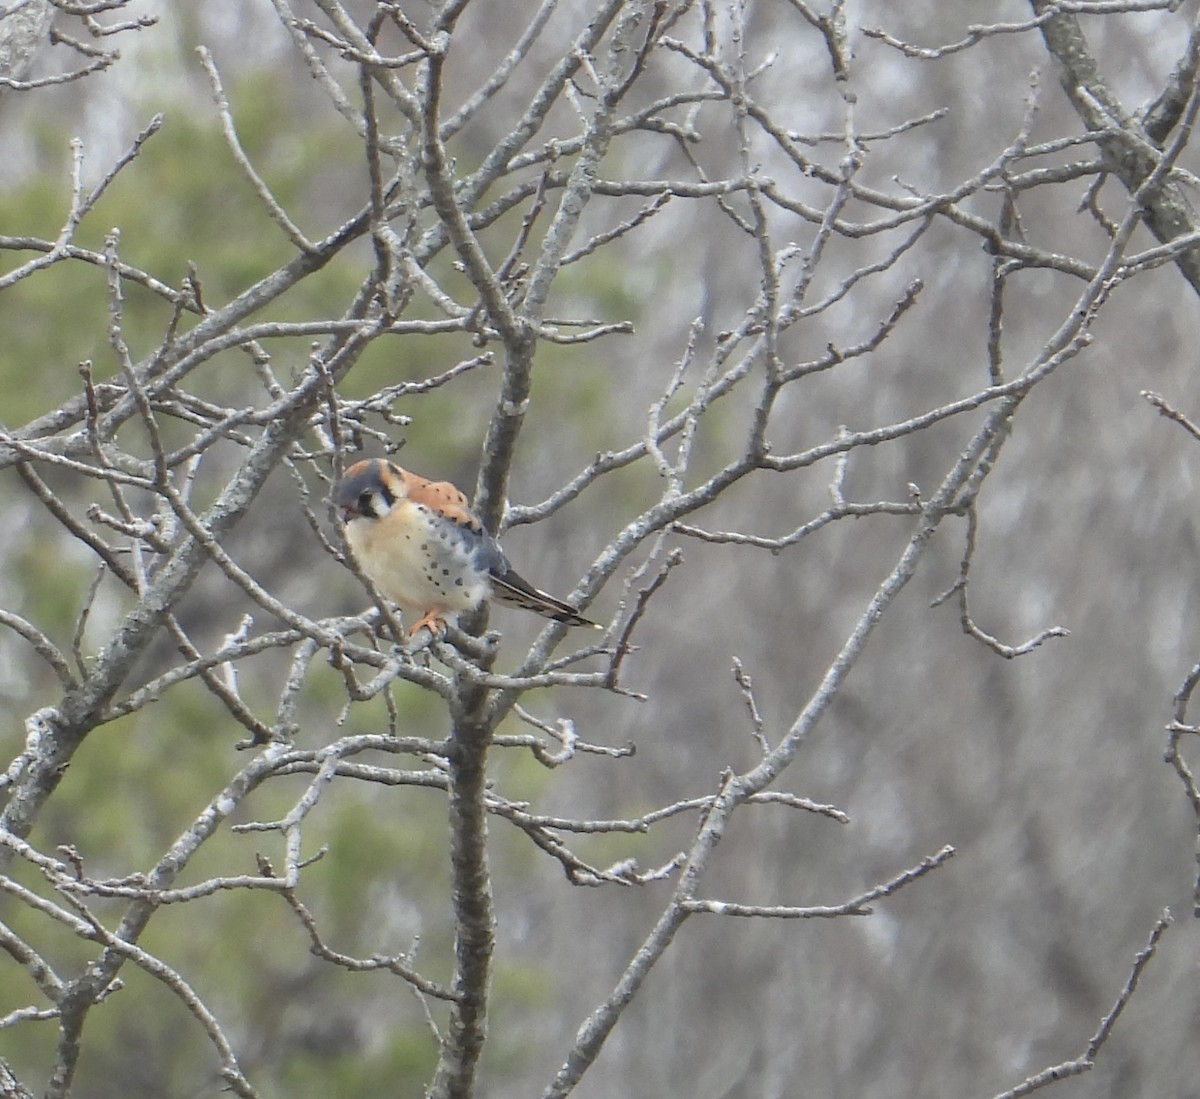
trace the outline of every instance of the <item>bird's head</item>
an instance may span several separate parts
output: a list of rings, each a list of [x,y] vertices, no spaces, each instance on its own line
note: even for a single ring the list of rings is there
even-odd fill
[[[378,519],[387,514],[396,503],[407,495],[407,488],[402,469],[384,459],[372,459],[358,462],[348,468],[345,474],[334,487],[330,498],[345,523],[358,518]]]

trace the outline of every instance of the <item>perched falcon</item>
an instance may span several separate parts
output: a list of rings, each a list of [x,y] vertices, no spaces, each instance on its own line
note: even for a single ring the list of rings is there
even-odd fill
[[[432,482],[383,459],[355,462],[333,489],[331,499],[343,518],[347,543],[364,572],[382,593],[401,608],[411,637],[425,626],[437,638],[461,613],[478,608],[488,598],[518,606],[554,620],[576,626],[600,627],[567,604],[533,587],[512,570],[498,544],[469,509],[466,496],[448,482]]]

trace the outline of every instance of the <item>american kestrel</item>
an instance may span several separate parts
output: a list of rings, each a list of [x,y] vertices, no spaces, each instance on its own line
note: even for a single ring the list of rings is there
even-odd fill
[[[533,587],[512,570],[498,544],[469,509],[466,496],[449,482],[432,482],[383,459],[355,462],[333,488],[331,499],[344,520],[346,540],[357,562],[383,595],[400,606],[411,637],[425,626],[436,638],[463,612],[474,610],[490,597],[570,625],[600,628],[569,605]]]

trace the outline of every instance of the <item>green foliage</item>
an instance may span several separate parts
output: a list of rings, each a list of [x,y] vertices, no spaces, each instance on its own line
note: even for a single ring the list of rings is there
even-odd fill
[[[194,904],[164,907],[141,940],[148,951],[178,969],[232,1026],[234,1038],[252,1034],[262,1051],[238,1050],[267,1095],[421,1095],[436,1053],[423,1010],[400,979],[386,973],[350,974],[306,954],[307,934],[283,898],[272,892],[222,891]],[[164,124],[109,187],[76,234],[76,244],[102,254],[110,230],[119,229],[118,258],[168,285],[181,286],[193,266],[207,306],[233,299],[295,254],[234,162],[209,103],[155,101],[136,118],[164,111]],[[44,851],[71,836],[87,873],[97,878],[148,870],[237,768],[234,743],[246,735],[198,681],[173,688],[137,716],[114,721],[89,736],[31,838]],[[342,781],[325,794],[305,828],[306,856],[328,852],[305,869],[298,892],[332,949],[359,956],[406,953],[419,935],[421,971],[443,980],[451,970],[444,794]],[[109,340],[108,274],[102,264],[71,259],[36,273],[0,295],[0,420],[17,427],[82,390],[78,364],[88,361],[97,382],[121,369]],[[335,116],[328,125],[280,102],[273,72],[248,73],[229,88],[242,145],[281,203],[314,239],[358,212],[336,198],[338,176],[363,173],[355,138]],[[96,1008],[80,1073],[90,1095],[183,1094],[217,1073],[215,1053],[182,1005],[153,978],[128,965],[117,1009]],[[397,401],[395,411],[413,422],[392,434],[415,469],[469,486],[496,389],[497,366],[483,366],[454,385]],[[540,423],[571,424],[582,455],[615,444],[611,417],[622,374],[589,346],[566,347],[541,346],[530,421],[532,447]],[[38,511],[34,536],[19,544],[6,566],[22,593],[20,608],[66,652],[92,572],[73,563],[71,537]],[[0,194],[0,223],[50,242],[58,236],[69,206],[70,119],[46,116],[36,123],[46,172]],[[481,352],[470,340],[411,336],[373,343],[344,384],[346,396],[365,396],[391,384],[426,378]],[[357,291],[373,256],[360,244],[272,304],[256,321],[337,316]],[[193,860],[180,887],[228,873],[255,874],[259,854],[281,865],[279,832],[233,833],[227,823]],[[153,354],[173,321],[170,305],[134,281],[123,282],[123,334],[136,361]],[[618,267],[592,266],[586,279],[570,270],[563,281],[565,312],[607,316],[633,314]],[[494,982],[500,1012],[545,1008],[551,983],[541,964],[498,965]],[[11,924],[68,976],[95,952],[63,928],[49,931],[21,905]],[[192,390],[209,400],[239,404],[257,380],[244,353],[228,351]],[[394,688],[399,734],[442,735],[447,717],[434,696],[398,682]],[[528,888],[539,856],[515,829],[496,821],[494,858],[508,888]],[[345,691],[336,672],[310,675],[304,692],[305,729],[332,728]],[[291,809],[310,776],[298,775],[258,791],[248,803],[254,820],[273,821]],[[497,772],[518,796],[535,797],[548,781],[547,771],[522,752],[497,760]],[[57,1028],[21,1029],[22,1050],[0,1047],[17,1067],[48,1062]],[[280,339],[265,344],[281,377],[304,368],[309,340]],[[255,712],[271,721],[278,677],[246,676],[242,693]],[[382,700],[353,707],[343,731],[380,732],[389,727]],[[128,607],[127,593],[110,576],[92,613],[114,618]],[[96,485],[62,476],[53,485],[65,500],[90,499]],[[20,702],[30,710],[58,686],[47,668]],[[446,255],[435,263],[439,280],[471,300]],[[488,1053],[508,1066],[519,1066],[527,1051],[519,1044]],[[37,872],[22,864],[13,874],[31,889],[45,889]],[[297,1004],[310,999],[328,1018],[297,1018]],[[26,998],[0,992],[0,1014],[26,1005]],[[92,902],[115,925],[123,904]],[[629,849],[600,836],[591,848]],[[89,162],[88,186],[108,166]],[[208,500],[204,477],[196,485],[196,503]],[[0,492],[25,492],[10,475]],[[185,313],[178,328],[185,333],[198,319]],[[395,913],[384,927],[372,916],[382,910]],[[207,922],[204,936],[194,932],[198,912]],[[85,661],[93,633],[82,635]],[[345,193],[362,196],[361,179]]]

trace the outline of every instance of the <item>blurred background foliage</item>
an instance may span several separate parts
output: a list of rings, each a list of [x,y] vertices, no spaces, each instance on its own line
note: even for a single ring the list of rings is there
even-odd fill
[[[1196,407],[1197,308],[1168,268],[1122,289],[1089,352],[1028,403],[983,501],[973,597],[979,620],[1012,641],[1063,620],[1073,638],[1007,663],[963,638],[951,607],[929,608],[956,576],[962,545],[947,537],[885,623],[799,765],[798,793],[848,809],[853,825],[754,809],[721,849],[710,893],[755,903],[836,903],[951,841],[961,850],[953,865],[862,921],[737,926],[695,919],[621,1026],[579,1096],[990,1095],[1081,1049],[1118,990],[1155,914],[1171,903],[1186,924],[1195,838],[1175,781],[1159,760],[1171,695],[1195,656],[1196,451],[1140,401],[1140,388],[1168,389]],[[119,65],[80,84],[0,97],[0,231],[55,239],[69,203],[70,138],[84,135],[90,185],[156,112],[166,121],[85,221],[78,242],[99,250],[115,225],[123,258],[177,286],[194,262],[206,301],[227,302],[292,254],[229,156],[194,46],[213,48],[247,154],[309,236],[329,234],[364,202],[362,146],[297,63],[265,3],[224,1],[196,5],[145,4],[160,22],[125,45]],[[790,722],[907,535],[906,520],[876,518],[832,528],[779,556],[688,542],[631,671],[646,704],[566,693],[526,699],[531,710],[574,715],[591,740],[639,748],[632,759],[580,759],[554,773],[515,753],[493,756],[495,787],[548,813],[624,818],[715,787],[723,767],[748,767],[757,752],[728,665],[739,654],[754,677],[771,737]],[[263,1096],[422,1095],[435,1053],[422,1003],[384,973],[348,974],[309,955],[305,931],[277,895],[231,891],[157,915],[143,945],[189,977],[227,1025]],[[543,349],[511,494],[517,503],[536,503],[596,454],[640,438],[647,408],[701,317],[701,347],[738,320],[756,273],[734,257],[732,229],[711,213],[673,203],[644,234],[562,272],[553,309],[636,325],[637,337]],[[493,1036],[483,1063],[491,1097],[533,1095],[556,1068],[562,1048],[644,935],[667,887],[576,889],[511,826],[491,823],[499,924]],[[793,362],[861,332],[919,275],[929,303],[874,356],[813,378],[782,406],[778,450],[910,415],[982,384],[990,261],[976,241],[934,229],[907,267],[786,338]],[[31,839],[43,851],[71,842],[93,875],[128,873],[150,864],[237,768],[240,728],[194,683],[89,738]],[[299,890],[333,949],[356,955],[410,951],[431,978],[448,978],[446,815],[441,794],[341,782],[326,795],[304,831],[311,865]],[[878,174],[930,190],[980,169],[1020,119],[1039,52],[1032,36],[1010,37],[920,69],[861,39],[862,125],[885,125],[952,103],[948,122],[881,158]],[[62,262],[0,294],[0,422],[20,425],[80,390],[78,362],[112,374],[103,271]],[[211,1049],[178,1002],[130,966],[125,989],[94,1013],[77,1093],[94,1098],[217,1093]],[[1179,927],[1096,1070],[1055,1096],[1195,1095],[1196,931]],[[0,597],[68,649],[93,567],[8,471],[1,479]],[[296,486],[280,475],[253,528],[237,530],[229,548],[269,589],[309,614],[361,610],[363,594],[322,556],[298,515]],[[636,468],[595,486],[586,502],[505,540],[520,569],[549,588],[566,586],[655,488],[653,473]],[[495,385],[486,365],[445,388],[398,401],[405,463],[469,488]],[[704,522],[779,536],[827,504],[829,468],[797,480],[765,477],[738,488]],[[904,500],[910,481],[927,488],[963,439],[951,422],[903,445],[854,456],[847,495]],[[1183,40],[1168,18],[1088,24],[1134,102],[1151,95]],[[435,373],[478,352],[465,338],[377,340],[344,383],[350,398]],[[1045,339],[1077,288],[1025,272],[1010,294],[1006,344],[1014,372]],[[361,245],[296,285],[261,320],[341,315],[372,259]],[[1027,15],[1021,3],[946,6],[869,4],[862,17],[918,39],[952,40],[968,21]],[[0,633],[5,758],[21,744],[20,719],[54,694],[55,678],[11,635]],[[775,74],[806,132],[838,125],[819,45],[798,46]],[[331,670],[305,687],[303,736],[387,729],[382,701],[354,707],[339,729],[345,689]],[[528,17],[527,5],[470,4],[458,78],[472,87],[476,58],[497,58]],[[657,866],[687,844],[696,822],[680,817],[647,834],[580,838],[576,849],[596,865],[631,856]],[[254,873],[256,852],[277,859],[276,835],[221,832],[188,874]],[[1027,210],[1031,223],[1077,255],[1096,251],[1073,192]],[[170,316],[161,301],[127,283],[125,332],[139,357],[157,346]],[[56,1039],[52,1022],[0,1031],[0,1054],[32,1080]],[[456,140],[463,165],[484,154],[523,91],[523,76]],[[432,696],[400,682],[392,690],[402,730],[438,737],[445,715]],[[2,918],[54,958],[88,960],[83,944],[16,906]],[[219,640],[224,580],[207,573],[184,614],[198,641]],[[233,404],[256,383],[248,358],[231,352],[206,376],[204,396]],[[700,471],[740,438],[746,410],[734,399],[704,430]],[[290,810],[305,777],[268,783],[248,803],[245,819],[270,820]],[[126,602],[107,579],[81,645],[85,657]],[[268,345],[280,374],[302,370],[309,345],[293,338]],[[759,41],[783,35],[785,5],[750,5]],[[281,666],[266,659],[245,694],[268,710]],[[1047,86],[1042,137],[1077,129]],[[835,242],[830,282],[872,257]],[[612,175],[668,175],[676,160],[611,165]],[[502,667],[535,627],[507,618]],[[0,979],[0,1015],[25,1005],[22,986]],[[512,212],[484,238],[499,248],[521,213]],[[699,152],[717,177],[727,150]],[[65,498],[92,489],[52,478]]]
[[[157,112],[165,123],[85,219],[75,243],[102,252],[107,231],[119,226],[121,259],[178,287],[193,264],[206,302],[225,302],[286,262],[293,252],[233,162],[193,48],[203,39],[195,11],[150,4],[161,22],[130,47],[118,69],[73,86],[0,102],[0,127],[23,130],[25,157],[0,192],[0,227],[53,241],[70,205],[70,144],[97,100],[118,101],[122,133],[85,131],[86,187],[93,186],[114,152]],[[437,1056],[421,1003],[382,974],[351,976],[308,955],[306,932],[276,895],[232,892],[203,901],[206,934],[197,936],[191,904],[158,915],[142,944],[188,975],[244,1043],[246,1067],[269,1095],[420,1095]],[[107,876],[150,865],[228,778],[237,734],[211,696],[194,682],[88,740],[31,840],[43,850],[74,842],[90,873]],[[350,954],[403,953],[420,944],[417,956],[442,981],[452,930],[439,906],[448,888],[442,795],[416,793],[398,820],[390,791],[361,785],[327,796],[305,835],[311,857],[325,853],[307,872],[303,893],[332,948]],[[291,216],[312,235],[327,233],[360,207],[365,176],[360,143],[294,68],[238,39],[239,5],[222,5],[227,22],[216,44],[235,76],[227,86],[242,146]],[[88,360],[98,383],[119,369],[108,343],[105,272],[90,264],[58,264],[0,294],[0,418],[11,427],[35,418],[81,390],[77,364]],[[138,1002],[136,1013],[98,1011],[80,1073],[81,1095],[195,1095],[198,1080],[219,1088],[207,1043],[178,1003],[147,976],[134,972],[120,996]],[[17,492],[11,475],[0,488],[19,529],[0,579],[5,599],[67,648],[92,571],[43,511]],[[410,446],[424,469],[469,485],[493,387],[484,367],[477,377],[397,403],[413,423],[393,441]],[[364,397],[404,379],[420,380],[476,352],[466,340],[412,336],[370,346],[343,387],[347,397]],[[360,285],[370,251],[359,244],[295,288],[255,321],[340,316]],[[586,433],[613,388],[605,372],[583,372],[575,349],[555,368],[553,348],[538,381],[538,403],[551,406],[557,426]],[[316,595],[334,591],[343,610],[358,610],[354,584],[326,569],[316,578],[303,550],[267,530],[263,570]],[[223,873],[249,873],[278,837],[225,832],[195,859],[188,881]],[[498,967],[494,994],[507,1011],[545,1010],[550,984],[544,964],[528,959]],[[148,354],[161,339],[171,314],[159,297],[126,282],[124,331],[135,359]],[[245,355],[231,351],[203,374],[202,397],[238,405],[257,384]],[[432,696],[399,681],[392,691],[406,729],[437,737],[444,717]],[[17,908],[9,917],[15,931],[56,957],[89,958],[85,945]],[[512,888],[527,888],[536,852],[510,829],[499,828],[494,864]],[[345,696],[340,677],[331,671],[305,692],[306,726],[332,731]],[[54,1026],[24,1027],[15,1047],[0,1032],[0,1051],[16,1068],[48,1063],[56,1038]],[[5,708],[15,714],[35,708],[55,680],[47,667],[32,664],[33,676],[2,675]],[[305,778],[263,787],[249,802],[255,819],[272,820],[288,812]],[[575,298],[607,298],[629,316],[631,303],[614,270],[610,288],[594,269],[570,289]],[[274,368],[286,375],[302,371],[310,348],[294,337],[270,343]],[[124,594],[108,580],[83,646],[114,620]],[[386,721],[382,702],[355,707],[341,732],[377,732]],[[533,791],[546,783],[539,765],[515,757],[500,764],[506,778]],[[502,1072],[522,1065],[522,1047],[499,1044],[489,1054]],[[24,990],[0,980],[0,1015],[24,1006]],[[14,670],[27,666],[11,636],[0,637],[0,660]],[[204,637],[202,606],[188,622],[189,632]],[[54,489],[70,500],[80,487],[55,479]],[[14,876],[36,886],[36,874],[21,866]],[[273,706],[268,686],[258,702]]]

